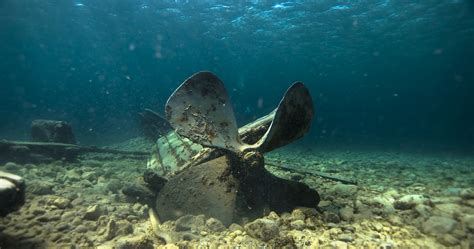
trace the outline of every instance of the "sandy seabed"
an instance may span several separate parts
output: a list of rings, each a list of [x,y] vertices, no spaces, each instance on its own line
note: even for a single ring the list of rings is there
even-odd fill
[[[474,156],[435,152],[416,153],[405,151],[350,148],[339,149],[307,148],[292,146],[265,155],[268,162],[310,173],[317,172],[357,180],[357,185],[343,183],[308,174],[287,171],[268,165],[267,169],[280,177],[301,181],[318,191],[321,197],[320,210],[299,207],[290,213],[277,214],[273,212],[257,220],[250,220],[245,224],[236,224],[226,227],[214,218],[201,216],[189,216],[159,224],[159,232],[149,217],[148,204],[155,194],[144,186],[142,176],[145,170],[146,161],[113,156],[90,154],[81,156],[77,162],[69,163],[57,161],[46,164],[18,164],[11,162],[0,166],[0,170],[24,176],[27,184],[27,202],[20,210],[0,219],[0,248],[198,248],[446,248],[474,248]],[[138,141],[132,140],[115,147],[133,149]]]

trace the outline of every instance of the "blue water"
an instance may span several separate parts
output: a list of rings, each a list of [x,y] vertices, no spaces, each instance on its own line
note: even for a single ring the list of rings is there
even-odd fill
[[[199,70],[211,70],[223,79],[231,96],[239,124],[243,124],[269,112],[275,107],[287,87],[295,80],[304,81],[312,93],[317,113],[311,131],[304,141],[310,143],[369,143],[443,145],[464,148],[474,145],[474,4],[471,0],[377,1],[373,0],[347,1],[240,1],[56,0],[0,0],[0,138],[27,139],[31,120],[38,118],[59,119],[71,122],[81,143],[94,143],[124,139],[138,135],[136,113],[147,107],[161,112],[168,96],[187,77]]]

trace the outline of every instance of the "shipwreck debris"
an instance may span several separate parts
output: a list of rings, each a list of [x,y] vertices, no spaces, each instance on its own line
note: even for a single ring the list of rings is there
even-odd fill
[[[32,141],[37,142],[65,143],[66,144],[76,144],[76,140],[71,126],[70,124],[64,121],[48,120],[33,120],[31,126],[31,135]]]
[[[314,112],[311,98],[307,89],[302,83],[296,82],[289,88],[275,111],[247,127],[249,132],[245,133],[237,128],[233,111],[222,81],[210,72],[199,72],[187,79],[169,98],[165,110],[167,118],[175,130],[175,136],[182,137],[205,147],[195,155],[184,165],[177,165],[173,173],[163,172],[168,181],[158,193],[156,208],[159,218],[164,221],[190,214],[197,215],[201,214],[219,219],[227,225],[233,222],[239,222],[243,219],[260,217],[270,211],[285,212],[299,206],[317,207],[319,200],[319,193],[302,183],[278,178],[265,169],[263,153],[267,152],[285,145],[303,136],[309,129]]]
[[[23,178],[19,176],[12,174],[6,172],[0,171],[0,218],[20,208],[25,202],[25,182]]]

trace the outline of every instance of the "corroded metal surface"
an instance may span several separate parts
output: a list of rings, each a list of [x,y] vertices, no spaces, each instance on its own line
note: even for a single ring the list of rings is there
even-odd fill
[[[302,82],[295,82],[286,92],[277,109],[273,120],[268,130],[259,143],[258,149],[263,152],[268,152],[288,144],[300,138],[309,131],[314,113],[313,102],[308,90]]]
[[[313,115],[312,101],[307,89],[302,83],[295,83],[288,89],[278,107],[274,112],[242,128],[242,132],[237,130],[234,114],[222,82],[210,72],[200,72],[187,79],[173,94],[169,99],[166,106],[167,117],[177,134],[205,147],[187,162],[177,162],[177,170],[172,174],[168,174],[168,181],[158,194],[156,207],[161,220],[175,219],[186,214],[202,214],[220,219],[226,226],[243,218],[256,218],[271,210],[279,212],[289,212],[296,206],[316,207],[319,202],[319,194],[302,183],[278,178],[266,170],[262,153],[281,147],[301,137],[308,131]]]
[[[171,95],[166,104],[165,112],[169,122],[175,129],[177,133],[195,142],[205,146],[222,148],[236,152],[240,151],[241,144],[237,131],[237,126],[232,107],[227,93],[221,80],[213,74],[209,72],[199,72],[189,78]]]
[[[153,149],[152,155],[147,164],[147,168],[164,177],[169,177],[190,166],[199,164],[216,158],[225,154],[222,150],[214,148],[205,148],[198,144],[193,142],[179,135],[174,131],[172,131],[158,139]],[[243,142],[251,144],[256,143],[265,133],[268,129],[276,111],[270,113],[238,129],[239,136]]]

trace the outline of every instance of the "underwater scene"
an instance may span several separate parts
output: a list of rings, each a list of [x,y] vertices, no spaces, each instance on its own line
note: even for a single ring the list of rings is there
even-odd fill
[[[474,248],[474,2],[470,0],[302,0],[288,1],[262,0],[0,0],[0,248],[115,248],[119,249],[190,248]]]

